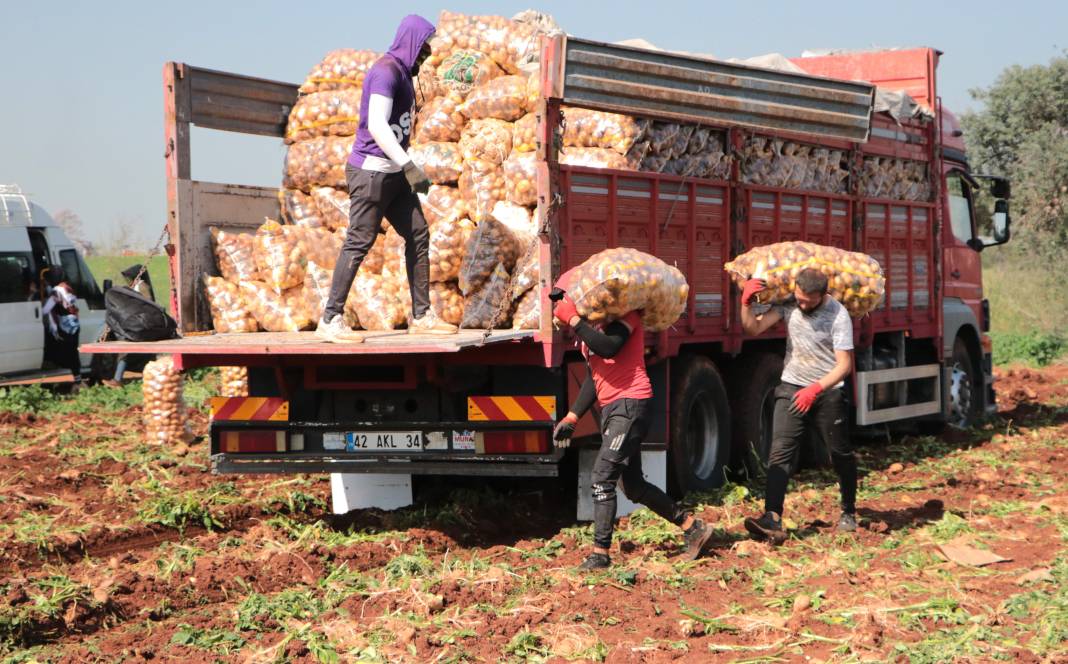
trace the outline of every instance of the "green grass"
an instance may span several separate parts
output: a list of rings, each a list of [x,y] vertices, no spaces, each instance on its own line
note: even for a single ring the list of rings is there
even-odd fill
[[[94,256],[86,258],[86,262],[98,284],[102,289],[104,279],[111,279],[115,286],[126,285],[126,279],[121,275],[121,271],[137,263],[144,264],[149,257],[142,255],[132,256]],[[148,273],[158,302],[164,304],[168,303],[170,284],[169,270],[166,255],[159,255],[148,261]]]
[[[1020,362],[1033,366],[1046,366],[1060,357],[1068,350],[1068,344],[1063,336],[1055,333],[1039,332],[1033,330],[1025,333],[1009,332],[991,332],[993,343],[993,361],[998,365]]]

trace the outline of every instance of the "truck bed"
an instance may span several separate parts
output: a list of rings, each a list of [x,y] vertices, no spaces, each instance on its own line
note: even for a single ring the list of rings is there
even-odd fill
[[[366,331],[364,343],[327,343],[317,338],[313,332],[274,333],[270,332],[231,334],[198,334],[170,340],[151,342],[110,341],[84,345],[81,350],[90,353],[126,353],[204,355],[355,355],[449,353],[493,343],[534,339],[534,330],[493,330],[487,335],[485,330],[461,330],[455,335],[410,334],[405,330],[387,331]]]

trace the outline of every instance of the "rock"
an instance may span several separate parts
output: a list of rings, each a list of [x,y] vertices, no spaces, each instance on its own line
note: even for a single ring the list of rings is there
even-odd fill
[[[678,630],[681,636],[685,638],[689,638],[705,635],[705,628],[703,623],[692,619],[686,618],[678,621]]]
[[[412,627],[408,626],[409,627],[402,627],[396,631],[395,635],[396,637],[396,642],[401,645],[406,645],[410,643],[416,634],[416,630]]]
[[[901,473],[904,469],[904,465],[900,463],[896,462],[887,467],[887,472],[890,474],[896,474]]]
[[[1023,394],[1030,400],[1035,400],[1038,398],[1038,394],[1031,388],[1025,385],[1022,389]]]
[[[811,606],[812,602],[811,598],[806,594],[800,594],[795,597],[792,610],[793,614],[796,615],[804,612]]]
[[[884,521],[875,520],[871,522],[868,526],[868,530],[872,532],[882,534],[887,533],[890,529],[889,524]]]
[[[70,481],[75,481],[81,478],[83,474],[82,471],[75,469],[72,469],[62,472],[58,475],[59,478]]]
[[[98,587],[93,590],[92,596],[94,601],[100,604],[107,602],[109,595],[107,588],[103,587]]]

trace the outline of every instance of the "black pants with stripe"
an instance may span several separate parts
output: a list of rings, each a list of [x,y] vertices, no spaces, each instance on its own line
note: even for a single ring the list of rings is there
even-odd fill
[[[641,466],[641,444],[649,428],[648,410],[649,400],[622,398],[607,404],[601,410],[602,443],[591,474],[594,509],[594,545],[607,550],[611,544],[617,507],[617,482],[629,500],[644,505],[663,518],[679,525],[686,519],[686,512],[659,488],[645,480]]]

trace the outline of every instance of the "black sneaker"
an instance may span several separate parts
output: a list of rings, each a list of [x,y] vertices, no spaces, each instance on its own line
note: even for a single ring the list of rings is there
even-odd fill
[[[761,540],[765,539],[775,544],[780,544],[786,540],[787,535],[782,526],[781,518],[774,513],[769,511],[759,518],[750,517],[745,519],[744,524],[747,531],[752,535],[754,539]]]
[[[593,553],[588,556],[584,562],[579,565],[579,570],[589,570],[604,569],[610,567],[611,563],[609,556],[601,553]]]
[[[712,536],[713,532],[709,526],[699,519],[695,519],[690,528],[684,532],[685,550],[685,557],[690,560],[695,560],[700,557]]]
[[[842,532],[855,532],[858,527],[855,514],[850,512],[842,512],[837,525],[837,531]]]

